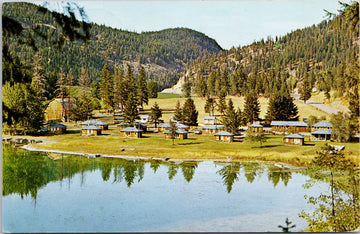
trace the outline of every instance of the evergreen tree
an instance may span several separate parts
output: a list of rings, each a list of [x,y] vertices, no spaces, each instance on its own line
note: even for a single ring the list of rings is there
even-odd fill
[[[33,60],[34,67],[33,68],[33,82],[36,82],[36,86],[39,90],[43,96],[46,96],[47,91],[46,88],[47,78],[48,80],[44,67],[43,69],[42,61],[42,57],[38,54],[40,53],[35,53]]]
[[[159,120],[162,116],[162,112],[157,103],[156,101],[153,106],[151,108],[151,114],[150,114],[152,118],[153,119],[155,124],[155,129],[157,126],[157,122],[158,124]]]
[[[175,109],[174,120],[179,122],[183,122],[183,111],[180,105],[180,101],[178,100],[176,104]]]
[[[172,145],[174,145],[174,140],[176,137],[177,133],[176,133],[178,129],[175,123],[175,122],[170,121],[170,125],[169,132],[170,139],[172,139]]]
[[[214,95],[216,94],[215,90],[215,86],[216,74],[215,72],[211,72],[207,81],[207,93],[209,96]]]
[[[226,111],[226,97],[225,92],[221,92],[219,96],[219,99],[217,105],[217,109],[223,116],[225,109]]]
[[[279,121],[294,120],[298,118],[297,114],[298,114],[297,106],[293,103],[293,98],[288,94],[290,93],[282,92],[276,92],[275,94],[270,97],[268,108],[266,116],[266,119],[270,121],[277,120]]]
[[[223,117],[222,117],[221,121],[225,128],[227,132],[235,133],[237,129],[240,125],[240,121],[238,113],[236,112],[234,107],[233,104],[232,99],[229,99],[228,104]]]
[[[123,91],[122,96],[125,99],[123,100],[127,100],[129,95],[133,95],[133,97],[137,99],[137,93],[135,76],[134,75],[131,67],[128,63],[127,66],[127,73],[125,79],[124,85],[122,91]]]
[[[95,81],[93,81],[90,86],[91,92],[92,97],[95,98],[99,99],[101,98],[100,94],[101,90],[101,86],[99,82]]]
[[[207,93],[206,88],[206,84],[204,79],[201,75],[200,78],[199,77],[198,82],[196,88],[196,92],[199,97],[205,97],[206,93]]]
[[[186,82],[183,84],[182,91],[183,93],[186,98],[189,98],[191,95],[191,84],[190,82]]]
[[[84,87],[82,88],[88,87],[90,86],[90,82],[88,74],[85,68],[83,67],[81,67],[80,70],[80,75],[79,80],[78,82],[80,87]]]
[[[115,107],[119,107],[120,104],[121,109],[122,111],[124,106],[125,100],[123,96],[122,97],[124,85],[124,73],[123,69],[117,66],[115,66],[114,71],[114,103]]]
[[[125,124],[126,123],[132,123],[136,120],[134,119],[139,119],[139,113],[137,107],[137,102],[135,98],[132,93],[130,93],[128,99],[125,103],[124,109],[124,113],[123,115]]]
[[[137,90],[139,105],[141,105],[142,108],[143,106],[143,104],[148,104],[148,93],[146,77],[146,72],[143,66],[142,65],[139,72],[139,76],[137,82]]]
[[[196,109],[194,102],[191,98],[187,98],[185,102],[182,109],[183,124],[191,126],[196,126],[198,125],[197,121],[198,117],[198,112]]]
[[[88,93],[84,92],[83,92],[79,95],[74,97],[74,106],[71,111],[71,115],[73,120],[76,121],[81,121],[89,119],[92,115],[92,111],[94,110],[94,106],[90,96]]]
[[[306,101],[310,99],[311,95],[312,88],[311,85],[310,81],[306,78],[304,78],[302,82],[301,84],[300,82],[300,86],[298,91],[300,95],[300,99],[304,101],[305,104],[306,102]]]
[[[101,78],[102,78],[101,89],[101,94],[100,92],[103,101],[107,108],[114,108],[114,82],[107,64],[105,64],[103,68]]]
[[[214,111],[216,103],[215,99],[208,96],[207,97],[206,102],[204,107],[205,113],[209,113],[210,116],[213,116],[214,115]]]
[[[244,114],[247,123],[252,123],[255,121],[259,120],[260,106],[257,95],[256,96],[255,92],[250,92],[246,97],[245,99]]]
[[[155,81],[149,81],[148,83],[147,81],[147,86],[149,98],[157,98],[158,92],[158,83]]]

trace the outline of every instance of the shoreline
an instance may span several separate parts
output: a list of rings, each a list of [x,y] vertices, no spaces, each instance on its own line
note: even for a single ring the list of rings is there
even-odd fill
[[[205,162],[221,162],[225,163],[240,162],[251,162],[270,163],[280,168],[291,169],[295,170],[298,169],[304,169],[308,167],[297,166],[278,161],[251,160],[234,160],[230,159],[226,160],[218,159],[219,160],[213,159],[188,159],[166,158],[162,158],[146,157],[126,155],[118,155],[98,154],[98,157],[107,158],[113,158],[129,160],[150,160],[168,162]],[[20,147],[18,147],[27,150],[37,152],[49,153],[62,154],[66,154],[80,156],[85,156],[95,158],[95,154],[66,151],[55,150],[51,150],[37,149],[30,146],[32,145],[25,145]]]

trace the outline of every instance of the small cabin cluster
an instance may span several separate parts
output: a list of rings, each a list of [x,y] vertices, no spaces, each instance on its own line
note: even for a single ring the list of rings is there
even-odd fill
[[[247,127],[251,130],[249,131],[251,131],[255,133],[263,132],[263,125],[257,124],[252,124]]]
[[[214,134],[215,139],[216,141],[225,142],[233,142],[234,140],[234,134],[231,133],[226,131],[221,131],[219,132]]]
[[[168,123],[164,123],[166,124],[162,124],[158,126],[158,132],[164,132],[170,128],[170,124]],[[176,126],[178,129],[184,130],[182,131],[187,131],[189,130],[189,126],[183,124],[177,123]]]
[[[202,134],[206,134],[210,135],[215,134],[219,132],[224,130],[225,129],[224,125],[204,125],[202,128]]]
[[[144,131],[135,127],[128,127],[126,128],[125,128],[121,130],[120,131],[120,136],[123,137],[137,138],[141,138],[142,136],[142,132]]]
[[[272,121],[270,125],[272,128],[272,130],[273,132],[282,133],[290,131],[290,130],[294,132],[309,132],[308,126],[305,122],[299,121]]]
[[[311,126],[311,135],[310,139],[314,141],[326,141],[331,139],[331,131],[333,126],[332,125],[330,121],[321,121]]]
[[[181,139],[179,140],[187,139],[188,137],[188,132],[182,129],[177,129],[174,137],[176,139]],[[165,130],[164,133],[164,138],[167,139],[171,139],[171,134],[170,130]]]
[[[101,135],[102,129],[102,128],[97,126],[91,125],[90,125],[83,127],[81,130],[81,135],[86,136],[94,136]]]
[[[205,116],[204,119],[204,125],[216,125],[216,117],[214,116]]]
[[[101,121],[89,120],[87,121],[85,121],[79,124],[79,125],[84,126],[92,126],[90,125],[99,127],[103,130],[108,130],[108,126],[109,124],[105,122]]]

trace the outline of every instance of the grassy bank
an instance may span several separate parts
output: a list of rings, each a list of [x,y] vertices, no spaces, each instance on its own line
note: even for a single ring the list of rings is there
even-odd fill
[[[175,160],[256,160],[277,162],[281,162],[297,166],[308,166],[313,158],[324,142],[312,142],[306,141],[306,145],[302,146],[287,146],[282,143],[282,136],[276,135],[267,135],[267,140],[261,148],[258,143],[253,143],[251,147],[248,141],[226,143],[216,142],[213,136],[189,134],[189,139],[181,140],[175,140],[175,144],[172,146],[172,140],[165,140],[162,133],[152,133],[144,134],[144,138],[139,139],[121,138],[116,129],[110,129],[100,136],[86,137],[79,134],[68,134],[48,137],[53,143],[33,145],[33,148],[41,150],[54,150],[79,153],[100,154],[122,156],[129,156],[149,158],[163,158],[168,157]],[[345,154],[350,158],[359,164],[359,150],[358,143],[346,143]],[[340,143],[332,143],[336,146]]]

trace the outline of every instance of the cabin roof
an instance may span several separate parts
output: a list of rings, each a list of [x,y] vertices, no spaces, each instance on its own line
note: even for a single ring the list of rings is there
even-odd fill
[[[302,127],[306,127],[308,126],[305,122],[299,121],[272,121],[271,124],[271,126],[289,126]]]
[[[204,120],[214,120],[217,118],[214,116],[206,116],[205,115]]]
[[[49,127],[57,127],[64,128],[67,126],[65,125],[56,123],[54,124],[50,124]]]
[[[141,115],[140,118],[145,119],[151,117],[148,115]]]
[[[178,134],[187,134],[188,132],[184,130],[180,129],[177,129],[176,132]],[[167,130],[163,133],[168,134],[171,132],[168,130]]]
[[[321,121],[313,125],[311,126],[313,127],[325,127],[332,128],[332,125],[330,121]]]
[[[224,125],[206,125],[201,128],[203,129],[219,129],[224,128]]]
[[[300,139],[304,139],[304,136],[303,136],[299,134],[291,134],[284,137],[285,138]]]
[[[83,127],[82,130],[101,130],[101,128],[93,125],[90,125]]]
[[[143,130],[138,129],[134,127],[129,127],[125,128],[119,131],[122,132],[143,132]]]
[[[79,124],[82,125],[108,125],[108,123],[101,121],[92,120],[89,120],[85,121]]]
[[[176,127],[179,128],[189,128],[189,126],[182,124],[176,124]]]
[[[319,135],[331,135],[331,130],[324,130],[321,129],[311,132],[312,135],[316,134]]]
[[[159,124],[158,128],[169,128],[170,126],[170,124],[169,123],[165,123],[160,125]]]
[[[235,135],[231,133],[226,131],[221,131],[213,135],[216,136],[233,136]]]
[[[161,128],[170,128],[170,124],[168,123],[164,123],[166,124],[162,124],[157,127]],[[182,124],[175,124],[177,128],[189,128],[189,126]]]
[[[252,124],[248,126],[251,127],[259,127],[257,128],[263,127],[263,125],[257,124]]]

